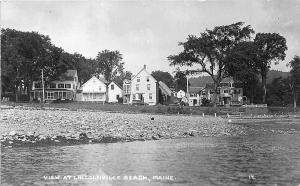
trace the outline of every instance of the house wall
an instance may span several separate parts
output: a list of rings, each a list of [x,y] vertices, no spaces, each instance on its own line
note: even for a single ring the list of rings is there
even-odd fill
[[[82,101],[88,101],[86,102],[90,101],[101,102],[105,102],[106,98],[106,94],[104,93],[82,93]]]
[[[153,105],[157,104],[158,100],[158,94],[157,81],[144,69],[133,79],[131,81],[131,88],[130,103],[132,103],[135,101],[134,100],[138,100],[138,96],[142,95],[143,97],[144,103],[148,103],[149,105]],[[150,90],[148,90],[148,85],[150,88]],[[138,90],[137,88],[138,85]],[[139,82],[138,80],[139,78]],[[148,82],[147,80],[148,78]]]
[[[85,83],[83,84],[82,89],[82,100],[80,101],[105,101],[106,99],[106,85],[101,81],[97,78],[95,77],[93,77]]]
[[[122,89],[113,82],[111,82],[108,87],[108,102],[118,102],[117,96],[119,96],[121,99],[122,95]],[[112,84],[114,88],[112,90]]]

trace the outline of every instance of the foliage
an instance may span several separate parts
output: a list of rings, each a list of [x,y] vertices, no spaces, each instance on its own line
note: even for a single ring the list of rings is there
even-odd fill
[[[284,60],[286,55],[285,52],[287,50],[286,39],[282,36],[276,33],[257,33],[254,42],[257,48],[257,52],[258,58],[259,61],[258,66],[262,80],[263,90],[263,98],[262,100],[265,104],[266,100],[266,81],[267,73],[269,70],[272,63],[273,62],[278,65],[279,61]]]
[[[291,68],[290,72],[291,76],[289,77],[288,78],[287,84],[288,84],[290,88],[293,95],[293,101],[295,110],[297,106],[297,92],[300,92],[300,58],[299,56],[295,56],[292,61],[289,62],[288,66],[292,67]]]
[[[13,91],[16,96],[16,101],[18,101],[18,97],[21,91],[27,90],[28,96],[31,89],[32,82],[40,79],[42,68],[44,71],[44,76],[46,83],[50,81],[59,74],[63,73],[66,69],[65,65],[59,61],[60,56],[63,51],[62,49],[54,46],[51,42],[50,37],[42,35],[36,32],[23,32],[11,29],[1,29],[1,59],[2,63],[1,66],[2,74],[1,79],[4,80],[3,89],[5,91]]]
[[[170,65],[177,65],[181,66],[194,67],[198,65],[198,69],[192,70],[187,70],[188,74],[201,73],[206,73],[210,75],[214,82],[215,92],[216,92],[219,85],[222,80],[226,77],[225,68],[226,57],[237,44],[250,38],[251,34],[254,33],[253,29],[249,26],[242,26],[245,23],[239,22],[230,25],[218,26],[211,30],[206,30],[205,32],[201,33],[199,37],[193,35],[189,35],[186,42],[180,42],[178,46],[183,46],[184,50],[177,55],[172,55],[168,57],[169,62],[170,60]],[[214,104],[218,94],[214,93]]]
[[[211,101],[206,98],[202,98],[201,102],[201,106],[209,106],[210,102]]]
[[[153,71],[151,74],[157,81],[161,81],[165,83],[168,87],[174,87],[174,79],[172,75],[168,72],[163,72],[165,71],[156,70],[158,71]]]
[[[180,90],[186,91],[187,87],[187,79],[185,74],[179,71],[177,71],[174,77],[175,89],[178,92]]]
[[[122,75],[124,70],[124,62],[122,62],[122,54],[118,51],[114,51],[104,50],[99,52],[95,60],[95,67],[97,75],[98,74],[103,74],[106,80],[110,82],[111,81],[118,75]]]

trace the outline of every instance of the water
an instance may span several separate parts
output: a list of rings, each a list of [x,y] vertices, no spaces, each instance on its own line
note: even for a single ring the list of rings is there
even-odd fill
[[[300,131],[298,122],[288,122],[267,122],[259,124],[242,124],[250,130],[249,135],[233,137],[200,137],[170,140],[106,144],[100,144],[69,146],[60,146],[29,148],[8,148],[2,149],[1,160],[1,185],[8,185],[181,185],[268,185],[273,186],[278,185],[300,185],[300,133],[286,134],[271,134],[266,135],[265,130],[285,130]],[[131,176],[131,180],[126,180],[126,176]],[[120,180],[108,180],[114,177]],[[80,179],[79,175],[86,175]]]

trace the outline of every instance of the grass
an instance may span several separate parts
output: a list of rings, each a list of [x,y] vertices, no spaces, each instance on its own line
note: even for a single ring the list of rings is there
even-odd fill
[[[79,102],[57,103],[48,103],[44,104],[36,103],[22,103],[6,102],[2,104],[14,106],[23,106],[43,108],[43,107],[60,108],[65,108],[71,110],[87,110],[106,111],[110,112],[133,113],[140,113],[163,114],[172,115],[176,114],[191,115],[202,115],[203,113],[206,115],[214,115],[216,112],[217,116],[230,114],[231,115],[237,115],[242,114],[249,115],[278,114],[286,114],[293,113],[293,108],[285,107],[268,107],[268,109],[256,108],[247,108],[247,109],[240,107],[228,107],[230,108],[222,107],[195,107],[183,106],[171,105],[173,106],[161,105],[150,106],[144,105],[134,105],[118,104],[114,104],[91,102]],[[300,108],[297,108],[298,113],[300,112]]]

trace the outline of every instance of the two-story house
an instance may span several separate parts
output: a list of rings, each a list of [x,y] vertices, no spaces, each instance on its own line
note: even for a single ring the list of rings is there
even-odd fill
[[[200,106],[201,104],[202,99],[205,98],[211,101],[213,100],[214,93],[214,89],[213,80],[208,76],[204,76],[202,77],[194,78],[190,79],[189,94],[189,105],[192,106]],[[221,83],[219,87],[218,86],[217,95],[217,104],[220,105],[241,105],[243,102],[243,90],[238,84],[234,82],[233,78],[226,78],[221,81]]]
[[[144,65],[144,66],[136,75],[131,78],[131,80],[125,80],[123,83],[123,103],[126,104],[145,103],[143,104],[155,105],[158,103],[159,99],[159,86],[158,82],[146,69],[146,65]]]
[[[75,100],[76,96],[76,90],[78,89],[79,85],[77,70],[67,70],[65,73],[58,77],[53,81],[51,81],[49,85],[46,85],[45,90],[45,101],[60,100]],[[32,86],[31,97],[34,101],[35,99],[39,100],[42,100],[43,94],[42,86],[40,82],[34,81]]]
[[[119,85],[116,81],[112,81],[108,86],[108,102],[110,103],[114,103],[119,102],[120,98],[122,98],[122,89],[121,85]]]

